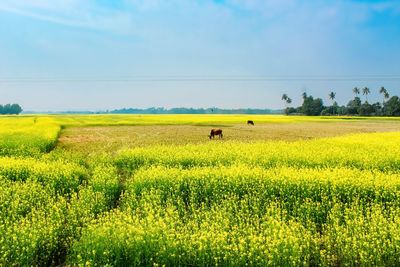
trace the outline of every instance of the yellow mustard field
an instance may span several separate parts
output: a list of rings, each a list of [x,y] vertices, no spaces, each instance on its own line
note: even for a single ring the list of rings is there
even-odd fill
[[[257,123],[290,123],[313,122],[329,122],[353,120],[380,120],[383,118],[375,117],[366,118],[358,117],[334,117],[330,116],[326,117],[289,116],[277,115],[255,115],[251,114],[241,115],[190,115],[186,114],[172,115],[149,115],[79,115],[75,116],[69,115],[65,115],[49,116],[48,118],[55,120],[59,124],[66,126],[82,126],[95,125],[99,126],[104,125],[202,125],[235,124],[245,123],[249,119],[253,120]],[[387,117],[382,120],[391,121],[397,121],[400,119],[396,118]]]
[[[28,156],[48,152],[53,149],[62,128],[69,127],[96,126],[148,125],[216,125],[244,123],[249,117],[248,115],[75,115],[63,115],[43,116],[27,115],[25,116],[4,116],[0,117],[0,155],[17,155]],[[335,118],[318,118],[296,117],[261,115],[251,115],[251,119],[256,118],[258,123],[286,123],[310,121],[335,121]]]
[[[26,156],[50,151],[54,146],[61,128],[62,127],[51,119],[32,117],[23,117],[19,118],[13,117],[2,117],[0,120],[0,155],[26,155]]]
[[[400,132],[366,133],[299,141],[266,141],[246,142],[213,140],[203,144],[171,145],[155,145],[119,150],[112,154],[101,153],[88,156],[58,149],[57,140],[63,128],[90,125],[102,125],[179,124],[225,125],[242,122],[247,116],[116,116],[56,116],[10,117],[0,118],[0,148],[2,152],[0,159],[0,266],[258,266],[400,266]],[[259,116],[257,123],[299,123],[307,127],[307,122],[328,123],[345,118],[316,118],[273,116]]]
[[[134,170],[143,166],[161,165],[166,166],[188,168],[199,166],[213,166],[230,165],[241,163],[251,166],[260,166],[266,168],[285,166],[291,166],[299,168],[306,168],[345,167],[363,169],[373,169],[397,172],[400,166],[400,149],[398,145],[400,141],[400,133],[376,133],[374,134],[359,134],[342,137],[318,139],[309,141],[287,142],[268,142],[244,143],[229,142],[225,143],[210,143],[201,145],[171,146],[157,146],[150,148],[140,148],[122,151],[116,159],[117,164],[123,169]]]
[[[376,121],[392,123],[396,123],[400,120],[395,117],[377,118],[379,117],[334,117],[336,116],[324,117],[290,116],[276,115],[186,115],[181,115],[36,115],[14,116],[4,116],[0,117],[0,155],[19,155],[26,156],[48,152],[54,148],[62,128],[71,127],[100,126],[131,126],[162,125],[166,126],[171,125],[193,125],[217,127],[245,124],[248,119],[254,120],[258,124],[282,124],[295,123],[299,124],[306,123],[364,122],[365,121],[372,122]]]

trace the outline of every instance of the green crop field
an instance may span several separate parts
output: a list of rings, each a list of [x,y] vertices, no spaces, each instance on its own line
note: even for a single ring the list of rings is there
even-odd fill
[[[41,116],[0,116],[0,266],[400,266],[400,118],[388,118],[268,116],[264,115],[45,115]],[[224,133],[223,139],[209,140],[208,135],[211,128],[222,128]],[[245,125],[248,119],[254,120],[254,126]]]

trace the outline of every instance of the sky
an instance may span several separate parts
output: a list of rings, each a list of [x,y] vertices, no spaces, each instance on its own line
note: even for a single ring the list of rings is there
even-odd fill
[[[328,93],[334,91],[339,104],[346,104],[352,96],[352,88],[368,86],[371,90],[368,102],[383,101],[377,90],[383,85],[393,95],[400,95],[400,1],[321,0],[86,0],[0,0],[0,103],[20,103],[24,110],[45,111],[86,110],[94,111],[130,107],[140,108],[159,107],[281,108],[285,106],[281,99],[283,92],[292,98],[294,106],[300,105],[302,92],[324,99],[324,104],[329,104]]]

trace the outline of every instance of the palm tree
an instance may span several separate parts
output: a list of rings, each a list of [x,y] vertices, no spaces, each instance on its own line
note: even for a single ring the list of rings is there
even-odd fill
[[[281,98],[285,103],[286,109],[285,110],[286,114],[288,114],[287,110],[288,112],[288,99],[290,99],[287,94],[283,94]]]
[[[386,99],[386,100],[390,98],[390,95],[387,90],[383,93],[384,99],[384,100]],[[382,107],[382,113],[385,114],[386,107],[385,106],[385,101],[383,102]]]
[[[368,98],[367,97],[370,92],[370,89],[368,87],[364,87],[362,90],[363,96],[364,94],[366,98],[366,102],[368,102]]]
[[[288,97],[286,100],[286,114],[289,115],[289,106],[288,108],[289,104],[293,103],[292,102],[292,99]]]
[[[384,93],[384,98],[387,99],[391,98],[390,97],[390,94],[387,92]]]
[[[336,94],[336,93],[332,91],[331,93],[330,91],[329,97],[332,101],[333,102],[335,98]]]
[[[355,94],[356,97],[359,93],[360,95],[360,89],[358,87],[354,87],[353,89],[353,93]]]
[[[385,98],[385,95],[388,94],[387,90],[382,86],[379,91],[379,93],[383,95],[383,100],[382,104],[384,104],[386,96]]]
[[[334,107],[333,108],[334,102],[334,100],[336,96],[336,93],[332,91],[332,92],[329,93],[329,97],[332,101],[332,108],[333,116],[335,114]]]

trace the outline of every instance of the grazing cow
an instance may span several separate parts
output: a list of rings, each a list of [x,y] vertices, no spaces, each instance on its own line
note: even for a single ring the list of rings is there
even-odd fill
[[[248,120],[247,123],[247,125],[253,125],[254,127],[254,122],[252,120]]]
[[[214,139],[215,136],[219,136],[219,138],[223,138],[222,129],[212,129],[209,136],[210,139]]]

